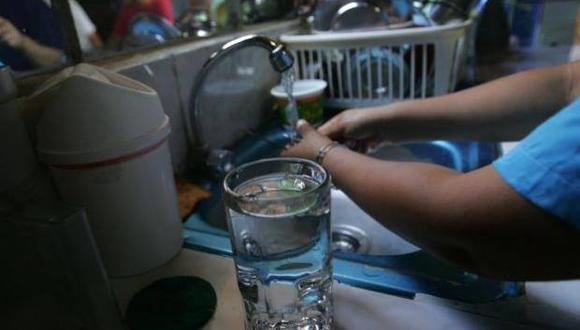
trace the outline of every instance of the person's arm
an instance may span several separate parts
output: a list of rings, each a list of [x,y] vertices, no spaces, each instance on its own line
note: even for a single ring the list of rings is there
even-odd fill
[[[332,175],[334,184],[343,190],[362,208],[388,228],[433,254],[463,269],[490,277],[514,280],[540,280],[576,278],[580,275],[580,265],[577,261],[580,250],[580,232],[529,203],[507,186],[490,166],[467,174],[462,174],[439,166],[419,163],[380,161],[339,147],[331,150],[323,160],[323,164]],[[302,142],[284,152],[283,156],[290,156],[314,159],[319,149],[331,141],[306,124],[301,122],[298,128],[303,137]]]
[[[38,43],[32,39],[26,36],[23,36],[23,40],[20,48],[33,63],[40,67],[48,67],[60,64],[62,62],[64,54],[61,50],[55,48],[44,46]]]
[[[21,51],[36,65],[40,67],[46,67],[55,65],[60,63],[63,57],[62,51],[58,49],[42,45],[20,32],[10,21],[0,17],[0,39],[12,47]]]
[[[97,49],[100,49],[104,47],[104,44],[99,34],[96,31],[89,35],[89,40],[93,47]]]
[[[346,111],[332,119],[320,128],[321,133],[334,137],[368,138],[375,137],[394,142],[401,142],[440,139],[501,141],[521,139],[538,125],[574,99],[580,92],[580,61],[560,66],[523,72],[469,89],[448,95],[420,100],[405,101],[386,106]]]
[[[81,5],[75,0],[69,0],[72,14],[77,32],[79,38],[87,38],[90,43],[95,49],[99,49],[105,47],[95,25],[89,16]]]

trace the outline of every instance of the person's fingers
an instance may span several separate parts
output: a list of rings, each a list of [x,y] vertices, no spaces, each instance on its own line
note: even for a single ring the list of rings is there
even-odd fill
[[[310,159],[311,158],[313,153],[310,149],[309,145],[305,143],[298,143],[300,144],[286,146],[283,150],[280,155],[282,157],[295,157],[306,158]]]
[[[321,147],[331,142],[329,138],[321,134],[307,122],[303,120],[299,120],[295,128],[302,137],[300,142],[292,145],[284,150],[281,154],[282,157],[297,157],[309,159],[315,159]]]
[[[280,154],[281,157],[293,157],[295,156],[294,151],[295,151],[293,147],[289,145],[285,146],[285,147]]]
[[[339,115],[332,118],[318,128],[318,132],[331,138],[331,139],[340,138],[343,134],[344,127],[342,126],[341,119],[340,115]]]
[[[334,139],[342,140],[347,139],[365,139],[371,136],[372,132],[368,130],[368,128],[363,125],[363,118],[358,110],[348,110],[333,118],[318,129],[320,133]]]
[[[313,132],[315,130],[314,129],[306,120],[302,119],[299,119],[296,125],[296,129],[302,136],[306,136],[308,134]]]

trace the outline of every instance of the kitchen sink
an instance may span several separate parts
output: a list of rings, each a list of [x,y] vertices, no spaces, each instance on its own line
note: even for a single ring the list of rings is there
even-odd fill
[[[398,236],[379,223],[361,209],[345,194],[341,190],[332,189],[332,196],[331,220],[332,228],[332,242],[334,251],[344,253],[355,253],[365,255],[387,256],[409,254],[420,250],[417,247]]]
[[[384,160],[421,162],[434,164],[454,169],[460,172],[467,172],[489,164],[499,155],[498,145],[490,143],[439,141],[429,141],[429,142],[394,145],[384,145],[368,153],[369,156]],[[225,157],[227,164],[214,164],[214,179],[205,183],[205,188],[212,192],[212,198],[203,202],[198,209],[205,223],[218,229],[227,230],[224,209],[221,199],[221,187],[216,183],[221,181],[229,169],[255,160],[271,157],[276,157],[288,142],[290,137],[287,129],[279,127],[270,127],[264,130],[251,134],[228,152],[231,156]],[[336,213],[349,215],[336,220],[336,225],[340,227],[335,236],[339,238],[344,238],[344,248],[347,248],[349,232],[357,237],[354,227],[355,218],[360,218],[357,225],[374,229],[382,235],[370,235],[369,239],[373,240],[373,244],[368,245],[378,248],[379,243],[374,243],[374,237],[390,237],[391,233],[362,211],[343,194],[334,190],[333,195],[333,200],[341,209]],[[359,242],[359,250],[363,251],[367,246]],[[368,234],[369,230],[358,228]],[[351,230],[347,231],[349,225]]]
[[[420,251],[417,247],[390,231],[365,212],[340,190],[333,188],[331,192],[331,226],[333,251],[344,254],[353,253],[362,255],[389,256],[402,255]],[[226,219],[223,204],[218,200],[204,215],[196,214],[185,223],[188,228],[226,237],[228,236]]]
[[[440,261],[387,229],[357,206],[349,197],[340,190],[332,189],[331,213],[334,278],[338,281],[362,288],[408,297],[423,293],[454,300],[473,303],[481,303],[522,294],[521,283],[496,281],[464,272]],[[212,193],[212,197],[202,203],[184,225],[185,247],[228,256],[231,251],[224,208],[221,199],[221,181],[226,169],[257,159],[276,156],[287,142],[287,132],[280,128],[273,128],[249,137],[232,150],[228,166],[215,166],[213,179],[197,181]],[[384,146],[372,152],[369,156],[388,160],[426,162],[448,167],[461,172],[467,172],[489,164],[498,156],[498,148],[495,144],[472,142],[433,141],[422,143]]]

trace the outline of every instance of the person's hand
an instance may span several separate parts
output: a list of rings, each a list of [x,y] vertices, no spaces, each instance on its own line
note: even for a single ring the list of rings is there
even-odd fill
[[[324,146],[332,142],[332,140],[326,136],[320,133],[304,120],[299,120],[296,129],[302,135],[302,140],[296,144],[283,151],[281,155],[283,157],[296,157],[315,160],[320,149]]]
[[[331,119],[317,130],[322,134],[339,141],[352,150],[365,153],[371,148],[375,147],[385,140],[385,133],[381,126],[386,112],[384,107],[379,107],[375,108],[370,108],[352,109],[344,111]]]
[[[17,49],[21,48],[24,42],[25,36],[8,20],[4,18],[0,17],[0,39],[11,47]]]
[[[353,140],[361,142],[373,144],[381,142],[385,138],[381,128],[381,122],[385,113],[385,108],[377,108],[352,109],[344,111],[331,119],[320,127],[318,130],[321,134],[325,135],[332,139],[338,140],[347,143]]]

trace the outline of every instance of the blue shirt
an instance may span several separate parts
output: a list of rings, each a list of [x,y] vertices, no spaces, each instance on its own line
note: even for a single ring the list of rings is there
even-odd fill
[[[494,162],[493,167],[507,183],[522,196],[543,210],[580,229],[580,97],[550,118],[538,127],[530,134],[512,151]]]
[[[0,0],[0,16],[8,20],[18,29],[23,33],[40,44],[46,46],[63,50],[64,44],[59,25],[51,9],[43,0]],[[35,68],[34,64],[20,51],[12,48],[0,41],[0,60],[16,71],[30,70]]]

